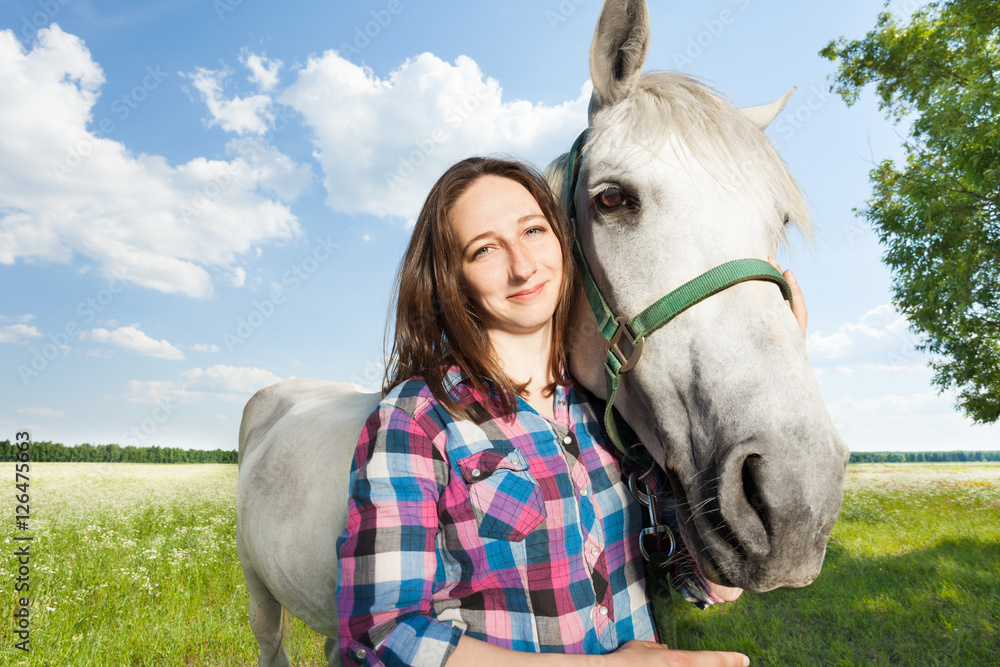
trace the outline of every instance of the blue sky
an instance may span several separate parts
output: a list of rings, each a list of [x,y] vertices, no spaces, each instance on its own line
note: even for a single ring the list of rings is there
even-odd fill
[[[38,440],[234,449],[242,406],[257,388],[291,376],[345,380],[375,388],[381,376],[382,339],[392,277],[423,195],[447,165],[470,154],[503,152],[543,165],[567,148],[585,123],[588,84],[587,56],[600,0],[487,3],[392,0],[284,4],[226,0],[127,3],[84,0],[33,0],[0,4],[0,282],[0,437],[29,427]],[[649,68],[682,70],[708,80],[740,106],[769,102],[796,85],[798,92],[768,131],[811,200],[818,228],[814,242],[797,240],[782,266],[794,268],[810,308],[809,350],[828,408],[852,450],[1000,449],[1000,426],[973,426],[931,384],[926,355],[913,350],[916,340],[891,304],[889,276],[875,234],[851,212],[870,195],[867,174],[874,161],[899,156],[902,130],[887,123],[868,94],[851,110],[826,90],[833,66],[816,54],[833,37],[860,37],[873,23],[881,2],[714,1],[653,3]],[[912,0],[901,0],[890,8],[902,15],[913,9]]]

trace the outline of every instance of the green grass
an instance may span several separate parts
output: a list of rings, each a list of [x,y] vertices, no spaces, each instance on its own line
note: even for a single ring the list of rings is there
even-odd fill
[[[944,665],[951,666],[1000,665],[1000,464],[859,464],[850,466],[844,504],[829,545],[823,571],[814,584],[802,589],[784,589],[761,595],[745,593],[738,603],[708,610],[682,609],[678,619],[679,648],[744,651],[755,665]]]
[[[62,666],[187,665],[256,665],[257,649],[247,619],[247,594],[234,544],[236,465],[180,465],[32,463],[30,487],[32,517],[30,527],[35,539],[31,546],[32,652],[29,659],[13,647],[14,641],[11,612],[16,597],[13,582],[16,564],[8,555],[13,553],[13,463],[0,466],[9,493],[4,501],[0,533],[4,554],[0,562],[0,598],[4,615],[0,621],[0,665]],[[323,640],[296,621],[287,648],[296,665],[320,664]]]
[[[257,649],[247,621],[247,596],[234,544],[236,466],[227,465],[42,464],[32,464],[32,645],[30,659],[14,649],[10,611],[14,608],[13,464],[0,464],[8,500],[2,501],[0,576],[0,665],[64,666],[181,665],[256,665]],[[845,501],[820,578],[808,588],[745,595],[736,603],[701,612],[685,606],[678,617],[679,648],[737,650],[747,653],[756,665],[1000,665],[1000,464],[864,464],[850,466]],[[294,665],[323,665],[321,638],[295,620],[286,646]]]

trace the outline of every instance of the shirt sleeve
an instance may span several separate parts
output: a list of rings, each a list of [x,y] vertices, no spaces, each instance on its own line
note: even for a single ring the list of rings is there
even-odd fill
[[[436,539],[439,523],[437,503],[449,477],[447,460],[419,423],[398,407],[384,404],[365,423],[351,470],[348,522],[337,543],[339,561],[337,591],[341,657],[343,664],[437,666],[443,665],[456,646],[464,630],[434,618],[431,602],[437,565]]]

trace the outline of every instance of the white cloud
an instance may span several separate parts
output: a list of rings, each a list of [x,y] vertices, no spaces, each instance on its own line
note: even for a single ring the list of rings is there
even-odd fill
[[[262,190],[273,192],[281,201],[290,202],[295,201],[313,181],[312,167],[307,164],[297,164],[288,156],[252,137],[231,140],[227,145],[227,152],[231,155],[237,155],[247,164],[248,176],[254,180]]]
[[[896,393],[867,397],[848,395],[829,403],[829,412],[841,436],[852,451],[923,451],[995,449],[1000,437],[1000,424],[976,425],[954,409],[954,393],[925,391],[910,394]]]
[[[299,224],[286,205],[265,195],[261,188],[279,191],[253,160],[242,156],[227,160],[196,159],[173,167],[161,156],[130,153],[125,145],[112,139],[120,114],[94,119],[92,111],[104,80],[103,72],[81,40],[53,25],[40,31],[30,51],[25,50],[10,29],[0,33],[0,178],[0,263],[9,264],[22,260],[68,263],[77,254],[94,261],[106,277],[125,269],[132,283],[165,292],[206,298],[212,294],[212,272],[229,270],[239,257],[264,243],[291,238],[300,233]],[[151,98],[167,74],[151,66],[141,82]],[[260,159],[270,165],[278,158],[264,153]]]
[[[415,218],[424,197],[435,180],[450,164],[469,155],[501,152],[534,162],[539,168],[568,150],[575,135],[585,126],[591,87],[587,83],[578,98],[553,107],[524,101],[503,101],[501,85],[494,79],[486,79],[476,62],[462,55],[452,65],[427,52],[407,61],[383,79],[370,70],[349,62],[333,50],[310,59],[293,83],[277,99],[299,111],[313,131],[316,154],[323,166],[328,205],[335,211]]]
[[[194,368],[179,374],[177,381],[129,381],[127,399],[134,402],[151,403],[168,400],[180,403],[188,403],[212,400],[238,403],[246,401],[257,391],[283,379],[265,369],[227,366],[219,364],[206,369]]]
[[[186,75],[199,92],[211,115],[208,126],[218,126],[228,132],[234,132],[240,135],[249,134],[261,135],[267,132],[274,119],[274,115],[270,108],[272,104],[271,96],[264,94],[256,94],[245,97],[235,96],[230,99],[223,98],[223,83],[233,73],[228,69],[215,70],[199,67],[192,73]]]
[[[220,391],[251,393],[280,381],[281,378],[268,371],[257,368],[236,367],[221,365],[216,365],[207,369],[195,368],[181,374],[181,379],[185,386],[193,386]]]
[[[29,313],[27,314],[21,315],[15,318],[17,322],[24,323],[30,322],[37,317],[33,314]],[[0,321],[10,321],[11,318],[4,316],[0,316]]]
[[[240,56],[240,60],[252,74],[247,79],[256,84],[261,91],[266,92],[275,88],[280,80],[278,74],[283,65],[281,60],[267,58],[245,50]]]
[[[29,415],[46,418],[60,419],[65,418],[65,413],[62,411],[46,408],[15,408],[15,411],[21,414]]]
[[[937,412],[943,414],[949,414],[955,411],[948,401],[939,396],[937,392],[930,391],[917,394],[905,395],[893,394],[867,398],[855,398],[849,395],[838,400],[829,406],[830,412],[837,415],[856,414],[890,416],[920,414],[925,415],[931,412]]]
[[[806,341],[811,359],[834,363],[843,368],[853,364],[866,368],[897,371],[926,367],[927,355],[915,349],[920,339],[909,331],[907,318],[896,311],[891,304],[884,304],[867,312],[857,322],[842,324],[835,333],[827,334],[820,332],[811,333]]]
[[[11,343],[26,344],[30,338],[37,338],[43,335],[33,326],[22,324],[12,324],[14,325],[0,326],[0,343]]]
[[[246,271],[241,267],[236,267],[230,275],[229,278],[230,283],[235,287],[240,287],[244,285],[246,280]]]
[[[202,352],[206,352],[215,353],[219,352],[219,347],[214,344],[196,344],[192,347],[195,351]]]
[[[171,360],[184,360],[184,353],[166,340],[155,340],[138,329],[137,325],[131,325],[110,331],[102,328],[97,328],[87,332],[81,332],[80,338],[96,342],[109,343],[119,346],[145,356]]]

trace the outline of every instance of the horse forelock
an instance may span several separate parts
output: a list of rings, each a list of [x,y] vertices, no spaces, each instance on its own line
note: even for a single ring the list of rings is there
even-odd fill
[[[812,237],[813,225],[804,194],[767,135],[747,119],[722,95],[700,80],[678,72],[650,72],[641,77],[634,93],[625,100],[594,117],[589,138],[582,152],[585,160],[589,148],[607,131],[617,132],[624,141],[658,153],[671,138],[681,141],[695,159],[725,187],[743,192],[756,204],[763,207],[772,206],[778,209],[775,215],[766,215],[765,219],[774,219],[774,234],[787,245],[787,226],[795,227],[804,238]],[[566,155],[551,164],[547,171],[566,168],[562,164]],[[560,179],[552,178],[550,182],[555,186]]]
[[[560,203],[565,203],[565,193],[568,186],[569,162],[569,152],[566,152],[555,159],[544,169],[543,176],[555,196]]]

